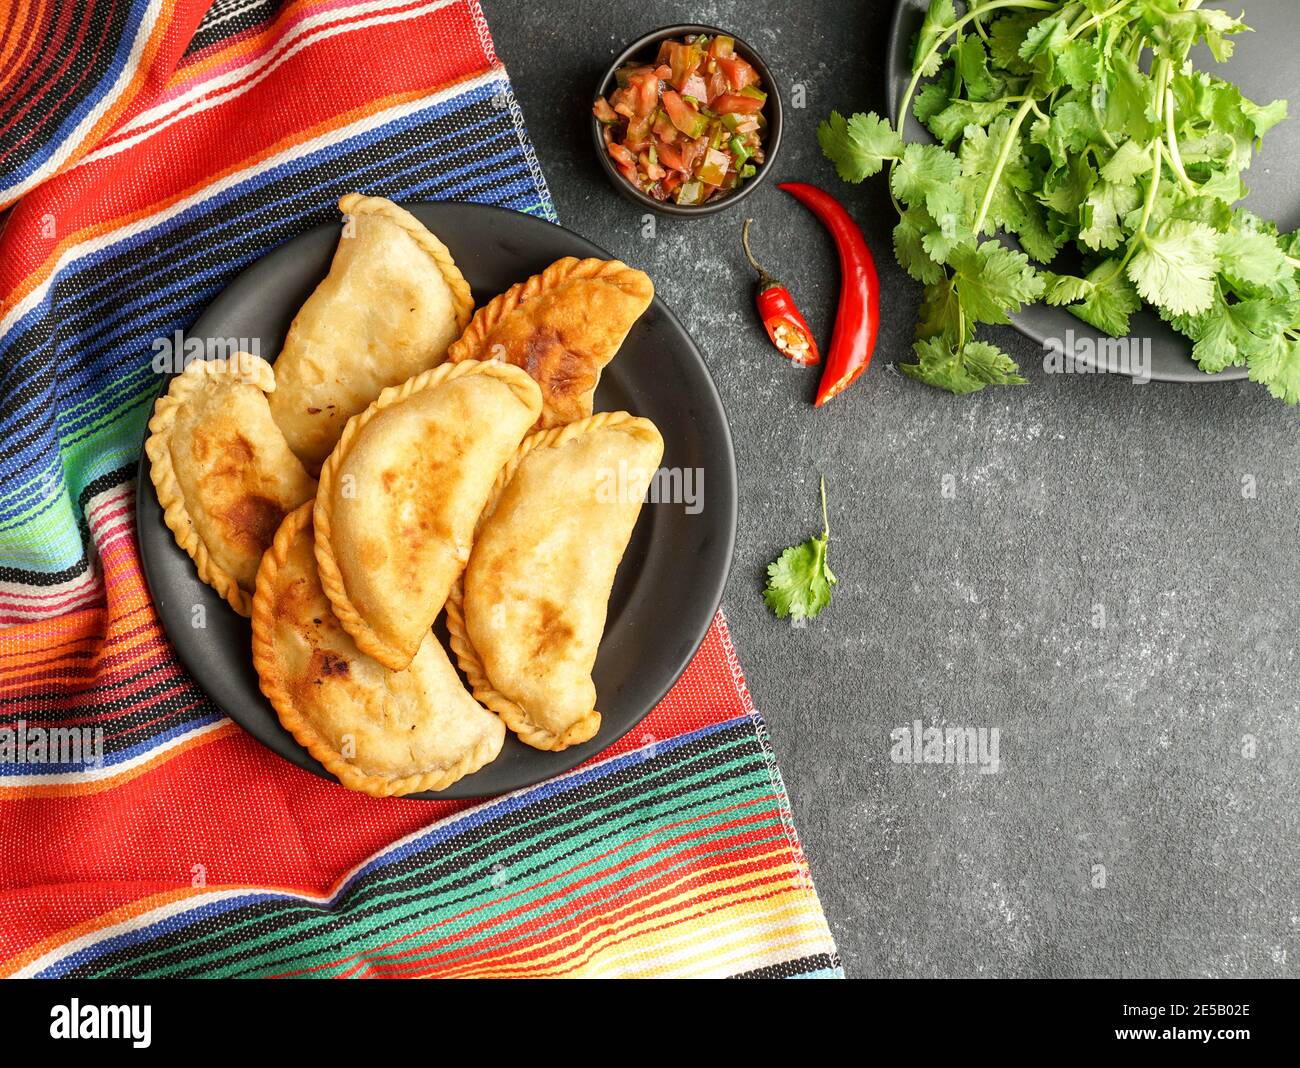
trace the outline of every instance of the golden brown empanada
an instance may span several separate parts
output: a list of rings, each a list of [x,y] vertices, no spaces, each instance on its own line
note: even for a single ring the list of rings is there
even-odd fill
[[[663,440],[651,421],[619,412],[601,413],[565,427],[541,431],[527,438],[500,476],[480,523],[467,569],[447,601],[447,620],[452,646],[478,700],[499,714],[524,743],[542,750],[558,750],[589,740],[601,725],[591,673],[605,626],[609,596],[617,569],[639,514],[643,497],[662,457]]]
[[[337,446],[324,465],[315,509],[316,551],[322,584],[340,621],[361,650],[395,671],[404,668],[416,653],[468,558],[475,524],[499,472],[536,419],[542,405],[538,387],[526,373],[505,363],[445,364],[386,391],[363,413],[349,421]]]
[[[151,463],[150,471],[167,524],[179,544],[195,561],[200,579],[214,588],[241,615],[248,616],[258,565],[285,514],[315,496],[316,484],[290,449],[270,413],[266,396],[277,388],[272,367],[258,357],[241,352],[229,360],[195,361],[172,380],[167,392],[157,400],[145,449]]]
[[[317,470],[337,441],[348,419],[366,408],[384,390],[444,361],[448,345],[466,328],[473,306],[470,289],[443,243],[408,212],[384,198],[349,194],[339,201],[340,210],[349,218],[327,275],[296,315],[275,365],[278,386],[270,409],[291,447],[310,469]]]
[[[448,350],[449,361],[500,359],[525,369],[540,384],[545,405],[538,426],[545,428],[567,424],[592,415],[594,392],[602,370],[615,355],[633,324],[653,300],[653,284],[646,274],[621,262],[567,257],[511,288],[477,311],[464,334]]]
[[[335,617],[318,579],[312,536],[312,505],[308,502],[285,518],[258,572],[252,615],[253,657],[261,687],[287,731],[347,787],[381,797],[444,788],[497,758],[506,735],[502,723],[467,693],[437,638],[428,631],[409,667],[395,673],[360,652]]]

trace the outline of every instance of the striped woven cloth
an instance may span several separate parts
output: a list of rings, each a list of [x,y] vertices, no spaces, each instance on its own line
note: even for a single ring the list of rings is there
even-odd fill
[[[555,217],[504,71],[475,0],[392,2],[210,0],[34,0],[0,7],[0,208],[0,437],[0,976],[839,976],[839,961],[792,825],[789,804],[720,615],[688,673],[634,733],[576,772],[485,804],[376,799],[348,792],[278,759],[231,722],[190,680],[161,631],[139,567],[132,498],[144,426],[160,381],[151,368],[151,341],[184,329],[238,272],[287,239],[335,215],[337,197],[354,189],[402,200],[464,199]],[[70,758],[54,740],[101,731],[102,751]]]

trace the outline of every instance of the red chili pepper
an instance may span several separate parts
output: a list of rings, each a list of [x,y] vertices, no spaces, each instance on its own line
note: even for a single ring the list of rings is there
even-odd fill
[[[839,257],[841,280],[839,303],[825,368],[816,394],[815,405],[819,407],[846,389],[868,367],[876,342],[879,324],[879,282],[873,258],[860,229],[844,207],[833,197],[819,188],[806,183],[788,182],[778,186],[810,209],[829,230],[835,242]]]
[[[756,296],[756,306],[770,340],[781,353],[798,365],[813,366],[821,360],[813,333],[796,306],[788,290],[760,266],[750,250],[748,234],[752,219],[746,219],[742,231],[742,243],[746,257],[758,275],[758,288]]]

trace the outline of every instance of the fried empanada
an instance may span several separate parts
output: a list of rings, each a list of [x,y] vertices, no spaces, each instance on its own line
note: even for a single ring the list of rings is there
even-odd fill
[[[359,651],[333,614],[319,581],[313,544],[311,503],[305,504],[285,519],[258,571],[252,616],[253,656],[261,687],[287,730],[346,787],[383,797],[444,788],[495,759],[504,743],[505,728],[467,693],[436,636],[428,630],[413,660],[404,671],[391,671]]]
[[[272,367],[258,357],[241,352],[229,360],[195,361],[171,381],[168,391],[157,400],[145,449],[151,463],[150,471],[167,524],[180,546],[193,558],[200,578],[215,589],[240,614],[248,617],[258,566],[284,515],[315,495],[316,484],[290,449],[270,413],[267,398],[277,387]]]
[[[466,328],[473,306],[470,289],[445,245],[410,213],[383,198],[348,194],[338,204],[348,219],[328,273],[296,315],[275,365],[278,388],[272,399],[272,413],[293,450],[311,470],[317,470],[339,438],[349,417],[363,411],[384,390],[444,361],[449,344]]]
[[[394,671],[404,668],[415,655],[468,558],[475,525],[498,474],[538,416],[542,400],[536,383],[522,370],[503,363],[468,362],[441,366],[385,391],[365,412],[349,421],[338,444],[323,467],[315,509],[316,551],[322,584],[341,623],[363,651]]]
[[[478,701],[499,714],[524,743],[542,750],[560,750],[591,739],[601,725],[591,673],[605,626],[608,602],[616,572],[636,522],[646,490],[662,458],[663,440],[651,421],[619,412],[602,413],[565,427],[541,431],[527,438],[500,476],[482,518],[467,569],[447,601],[447,621],[453,649]]]
[[[646,310],[655,294],[648,275],[621,262],[566,257],[495,298],[476,312],[464,334],[448,350],[449,361],[500,359],[525,369],[541,386],[544,405],[539,427],[546,428],[568,424],[593,414],[593,395],[602,370],[616,354],[633,324]]]

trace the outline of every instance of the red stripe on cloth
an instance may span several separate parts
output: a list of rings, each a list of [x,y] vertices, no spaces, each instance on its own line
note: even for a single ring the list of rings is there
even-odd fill
[[[9,259],[0,261],[0,291],[11,303],[32,288],[25,280],[41,280],[60,250],[107,228],[145,217],[263,159],[381,109],[380,104],[419,99],[491,68],[466,4],[455,4],[401,23],[399,33],[390,24],[360,28],[317,42],[284,62],[274,74],[239,97],[237,106],[221,106],[193,112],[128,150],[82,164],[47,183],[39,196],[27,196],[14,207],[8,230],[29,240],[8,243]],[[298,94],[292,108],[282,107],[285,82],[330,86],[330,92]],[[54,201],[58,238],[41,238],[40,221]],[[332,77],[339,68],[350,71],[346,80]],[[357,66],[356,55],[366,55],[366,64]],[[149,182],[138,181],[139,174],[149,174]],[[226,165],[214,168],[216,157]]]
[[[75,926],[124,902],[100,888],[102,880],[121,880],[136,887],[187,889],[195,863],[205,865],[208,886],[273,886],[323,896],[350,870],[394,841],[477,802],[380,799],[344,790],[282,760],[237,727],[107,791],[66,796],[10,798],[0,803],[0,836],[9,857],[23,857],[22,864],[0,864],[0,889],[11,903],[29,894],[45,900],[58,917],[54,931]],[[719,617],[685,675],[641,725],[595,759],[601,760],[744,713],[748,705],[738,693],[728,658],[729,640]],[[49,925],[0,924],[0,960],[19,954],[49,934]],[[85,887],[85,893],[48,894],[55,887]],[[83,883],[87,872],[95,872],[95,883]]]

